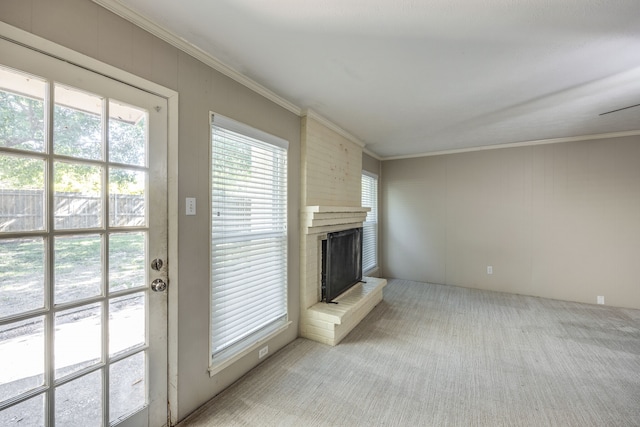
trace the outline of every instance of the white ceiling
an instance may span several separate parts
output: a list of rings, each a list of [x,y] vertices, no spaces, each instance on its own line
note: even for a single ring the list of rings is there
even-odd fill
[[[365,143],[367,149],[383,158],[537,140],[640,130],[640,106],[601,116],[605,112],[640,103],[640,0],[404,0],[118,0],[123,4],[303,110],[310,108]]]

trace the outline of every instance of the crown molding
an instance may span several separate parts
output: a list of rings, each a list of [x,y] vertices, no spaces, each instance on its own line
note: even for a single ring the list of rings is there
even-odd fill
[[[359,146],[363,148],[363,152],[380,161],[408,159],[478,151],[550,144],[601,139],[640,135],[640,130],[607,133],[518,142],[430,152],[409,155],[391,156],[381,156],[364,147],[366,144],[339,126],[310,109],[303,109],[234,69],[203,50],[123,4],[118,0],[91,0],[95,3],[134,24],[223,74],[298,116],[303,117],[310,117]]]
[[[470,152],[490,150],[506,148],[513,148],[529,146],[585,141],[592,140],[616,138],[631,136],[636,136],[640,135],[640,130],[634,130],[630,131],[624,131],[607,133],[555,138],[511,143],[489,145],[459,149],[445,150],[409,155],[397,156],[381,157],[382,161],[407,159],[463,153]]]
[[[302,114],[302,117],[307,117],[313,119],[335,132],[352,142],[364,149],[365,143],[360,140],[342,128],[319,114],[311,109],[305,109]]]
[[[363,152],[377,160],[380,161],[384,160],[382,157],[370,150],[365,147],[363,148]]]
[[[363,148],[364,152],[378,160],[383,160],[383,158],[369,150],[364,148],[366,144],[339,126],[310,109],[305,110],[244,75],[193,44],[125,5],[118,0],[91,0],[95,3],[139,27],[175,47],[206,64],[216,70],[300,117],[311,117],[350,141]]]
[[[300,117],[302,112],[301,108],[239,72],[198,47],[189,42],[125,5],[117,0],[91,0],[95,3],[143,29],[223,74],[266,98]]]

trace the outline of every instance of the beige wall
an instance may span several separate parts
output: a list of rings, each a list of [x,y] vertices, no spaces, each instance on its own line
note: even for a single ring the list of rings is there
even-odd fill
[[[297,337],[299,312],[299,225],[298,214],[300,203],[300,118],[128,22],[87,0],[3,0],[0,4],[0,19],[7,23],[171,89],[179,93],[179,157],[178,193],[179,202],[178,245],[179,281],[170,285],[178,287],[178,318],[170,321],[177,321],[178,334],[178,417],[182,418],[237,379],[258,363],[257,355],[250,354],[211,379],[208,373],[209,291],[208,182],[209,111],[214,111],[285,139],[289,141],[289,296],[289,314],[293,323],[288,330],[268,343],[271,354]],[[183,214],[185,197],[197,197],[198,215],[187,217]]]
[[[362,157],[362,170],[370,172],[380,176],[381,172],[381,161],[363,152]]]
[[[640,309],[640,137],[622,138],[492,150],[382,162],[382,256],[383,276],[592,303],[598,295],[604,295],[606,304]],[[493,275],[486,274],[489,265],[493,266]]]

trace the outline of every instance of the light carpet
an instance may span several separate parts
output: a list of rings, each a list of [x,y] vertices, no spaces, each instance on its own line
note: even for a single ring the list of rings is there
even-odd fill
[[[560,301],[495,292],[390,279],[384,293],[384,300],[336,348],[300,338],[272,356],[186,419],[179,427],[237,426],[640,426],[640,310],[625,309]]]

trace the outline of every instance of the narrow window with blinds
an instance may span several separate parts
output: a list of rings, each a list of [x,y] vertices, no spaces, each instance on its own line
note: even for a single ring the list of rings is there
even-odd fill
[[[216,114],[211,119],[211,322],[211,364],[216,365],[246,350],[259,340],[282,327],[287,320],[287,141]]]
[[[363,272],[369,272],[377,267],[377,237],[378,205],[377,199],[378,191],[378,178],[376,175],[363,171],[362,176],[362,200],[361,202],[363,207],[370,207],[371,209],[367,214],[366,219],[363,225]]]

